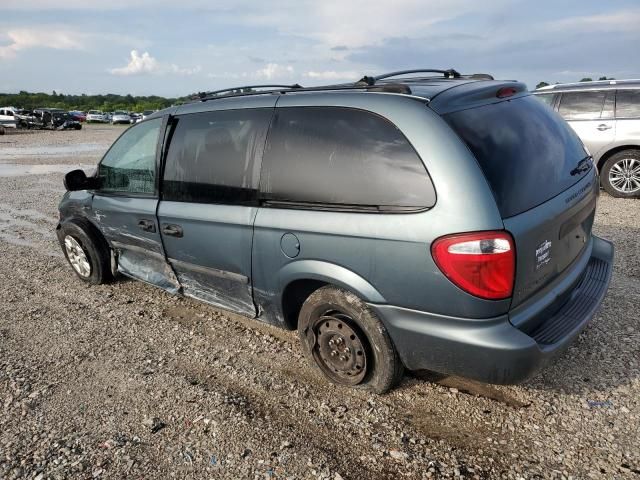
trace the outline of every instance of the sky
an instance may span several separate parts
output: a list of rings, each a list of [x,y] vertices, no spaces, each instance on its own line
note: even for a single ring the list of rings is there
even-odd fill
[[[556,82],[577,81],[584,77],[640,78],[640,2],[636,0],[481,0],[290,0],[222,2],[211,0],[0,0],[0,92],[35,91],[81,94],[111,93],[141,95],[183,96],[198,91],[260,83],[298,83],[307,86],[359,80],[364,74],[373,75],[406,68],[454,68],[463,73],[491,73],[495,78],[523,80],[532,89],[539,81]]]

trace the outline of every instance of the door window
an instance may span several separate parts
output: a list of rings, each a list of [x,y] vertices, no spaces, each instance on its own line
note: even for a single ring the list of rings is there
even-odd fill
[[[141,194],[151,194],[155,193],[156,152],[159,134],[162,123],[162,118],[152,120],[140,123],[128,129],[112,146],[103,159],[98,168],[98,175],[101,180],[101,191],[110,192],[119,192]]]
[[[259,159],[264,143],[268,126],[274,110],[270,109],[249,109],[205,112],[179,116],[167,155],[163,184],[163,200],[186,202],[244,204],[257,202],[257,190],[259,174]]]
[[[559,112],[565,120],[591,120],[601,118],[606,92],[602,91],[589,91],[585,92],[573,92],[563,93],[560,101]]]
[[[640,118],[640,90],[618,90],[617,94],[616,117],[619,118]]]
[[[381,116],[361,110],[333,107],[299,107],[295,108],[279,108],[269,135],[263,161],[261,180],[261,195],[267,200],[327,205],[344,208],[349,206],[368,207],[375,209],[418,209],[432,206],[435,202],[435,192],[424,165],[413,148],[397,127]]]

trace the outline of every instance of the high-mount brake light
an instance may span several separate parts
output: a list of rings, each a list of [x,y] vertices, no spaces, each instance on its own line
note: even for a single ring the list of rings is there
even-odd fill
[[[449,235],[435,240],[432,245],[432,255],[436,264],[446,277],[457,286],[466,292],[484,299],[496,300],[508,298],[512,295],[515,276],[515,248],[513,240],[510,234],[504,231],[487,231]]]
[[[516,94],[517,93],[517,89],[513,87],[504,87],[499,89],[496,95],[497,98],[505,98],[510,97]]]

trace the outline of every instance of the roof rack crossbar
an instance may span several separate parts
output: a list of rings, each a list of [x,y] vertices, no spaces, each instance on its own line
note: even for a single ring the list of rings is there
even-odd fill
[[[359,81],[369,85],[373,85],[380,80],[403,75],[415,73],[438,73],[444,75],[445,78],[460,78],[461,74],[453,69],[444,70],[436,69],[414,69],[408,70],[396,71],[376,76],[365,76]]]
[[[252,93],[251,90],[262,89],[270,89],[276,91],[284,89],[288,90],[304,88],[298,84],[284,85],[286,84],[261,84],[259,85],[249,85],[227,88],[215,91],[201,92],[197,94],[197,98],[203,99],[226,93],[228,92],[233,94],[237,92],[244,93]],[[258,93],[264,93],[263,91]]]

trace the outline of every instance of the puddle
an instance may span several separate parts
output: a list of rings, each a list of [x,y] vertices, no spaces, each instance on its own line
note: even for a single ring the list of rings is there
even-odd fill
[[[109,145],[93,143],[80,143],[82,144],[64,145],[48,145],[29,147],[3,147],[0,150],[0,160],[19,157],[32,156],[45,156],[49,157],[70,156],[80,155],[90,153],[94,153],[99,154],[107,150]]]
[[[41,165],[43,164],[35,165],[7,164],[0,164],[0,177],[10,177],[32,175],[38,175],[56,173],[66,173],[72,170],[81,169],[87,172],[88,177],[95,169],[95,165],[77,165],[67,164]]]

